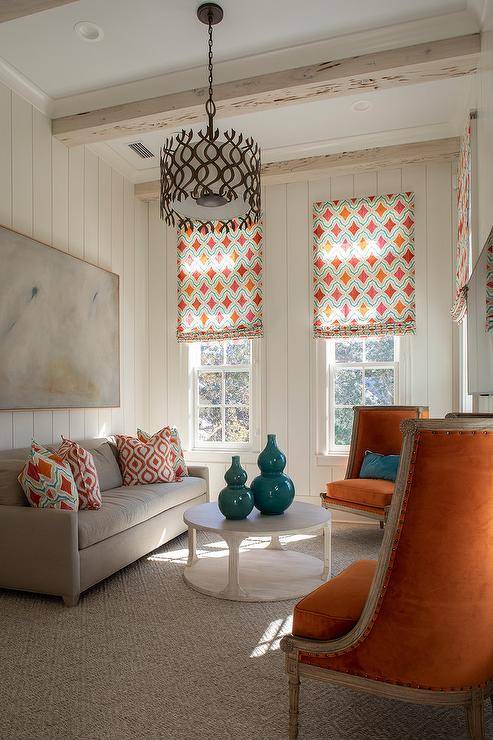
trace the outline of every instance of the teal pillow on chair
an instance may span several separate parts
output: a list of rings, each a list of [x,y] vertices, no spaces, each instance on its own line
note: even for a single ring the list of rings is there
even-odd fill
[[[366,450],[359,475],[360,478],[373,479],[380,479],[392,481],[396,480],[397,473],[400,459],[400,455],[383,455]]]

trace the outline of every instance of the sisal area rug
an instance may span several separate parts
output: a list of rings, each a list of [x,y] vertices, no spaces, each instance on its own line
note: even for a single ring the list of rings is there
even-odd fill
[[[0,739],[5,740],[138,740],[142,738],[178,740],[279,740],[287,738],[287,683],[278,639],[289,630],[293,602],[253,604],[221,601],[194,592],[185,585],[181,576],[188,551],[185,535],[90,590],[75,609],[64,609],[58,599],[0,590]],[[415,706],[375,698],[306,681],[301,690],[300,740],[350,739],[355,740],[402,740],[467,738],[463,711]],[[382,533],[374,526],[336,525],[333,537],[333,570],[335,574],[356,558],[377,557]],[[321,541],[317,536],[289,542],[289,546],[321,557]],[[223,556],[224,544],[211,537],[198,540],[202,552]],[[487,707],[487,737],[492,735],[491,709]]]

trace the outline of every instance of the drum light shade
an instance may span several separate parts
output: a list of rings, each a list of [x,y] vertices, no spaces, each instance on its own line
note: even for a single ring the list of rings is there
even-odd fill
[[[260,148],[254,140],[232,130],[221,132],[214,125],[215,105],[213,100],[212,61],[212,26],[222,20],[223,10],[213,3],[207,3],[199,7],[197,14],[201,21],[209,25],[209,96],[205,107],[208,118],[208,126],[200,131],[184,130],[166,140],[161,150],[160,162],[161,170],[161,191],[160,200],[161,216],[168,225],[183,228],[192,228],[197,225],[213,230],[218,221],[226,228],[235,228],[257,222],[261,217]]]

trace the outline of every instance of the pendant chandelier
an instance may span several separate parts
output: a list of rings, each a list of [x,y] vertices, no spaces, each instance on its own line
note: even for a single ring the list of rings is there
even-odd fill
[[[165,140],[160,156],[161,176],[161,190],[160,201],[161,217],[168,225],[186,228],[201,226],[212,232],[218,221],[227,229],[246,226],[260,220],[260,146],[251,138],[247,138],[231,129],[223,132],[215,128],[214,119],[216,108],[213,98],[213,27],[223,19],[223,9],[215,3],[205,3],[198,8],[197,15],[200,21],[209,26],[208,59],[209,82],[208,97],[205,107],[208,122],[206,128],[199,131],[183,130]]]

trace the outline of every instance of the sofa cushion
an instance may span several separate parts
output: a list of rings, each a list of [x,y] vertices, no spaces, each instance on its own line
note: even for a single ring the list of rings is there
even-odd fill
[[[361,560],[353,563],[341,573],[306,596],[295,606],[293,618],[293,634],[299,637],[317,640],[332,640],[349,632],[356,624],[366,603],[377,565],[377,560]]]
[[[120,469],[116,457],[117,453],[116,446],[105,440],[94,440],[94,442],[80,442],[79,444],[92,453],[98,477],[101,492],[117,488],[122,486],[123,482]]]
[[[31,448],[20,448],[18,449],[0,451],[0,505],[17,506],[27,506],[29,505],[22,488],[18,480],[18,476],[31,454]]]
[[[102,494],[102,508],[96,511],[84,510],[79,512],[78,520],[79,540],[79,551],[155,516],[175,506],[197,497],[206,492],[206,482],[200,478],[189,477],[180,482],[161,483],[145,485],[127,486],[107,491]]]
[[[347,502],[353,502],[359,504],[384,508],[390,505],[395,486],[394,482],[380,479],[345,479],[327,484],[327,493],[330,498],[337,499]]]

